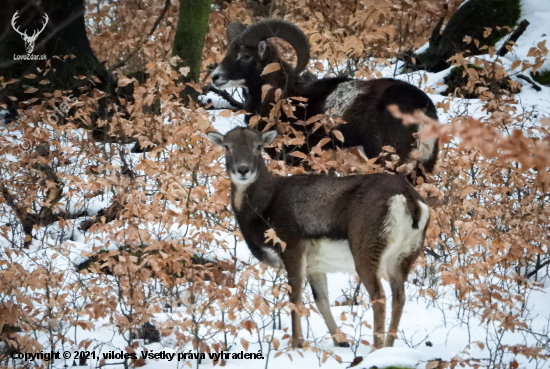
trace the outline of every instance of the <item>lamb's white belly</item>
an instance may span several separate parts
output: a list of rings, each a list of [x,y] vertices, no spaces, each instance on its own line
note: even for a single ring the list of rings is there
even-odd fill
[[[320,240],[311,240],[309,245],[306,257],[307,264],[306,269],[307,274],[345,272],[352,274],[356,274],[355,265],[348,241],[346,240],[318,239]]]

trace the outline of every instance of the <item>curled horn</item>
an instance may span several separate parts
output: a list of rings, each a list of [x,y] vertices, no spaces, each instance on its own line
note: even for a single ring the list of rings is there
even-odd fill
[[[242,23],[238,22],[233,22],[228,25],[226,29],[227,38],[230,43],[238,37],[247,27],[247,26]]]
[[[273,37],[281,38],[290,43],[295,50],[297,55],[297,64],[294,72],[297,74],[304,70],[309,61],[309,53],[310,49],[309,42],[305,34],[297,26],[290,22],[278,19],[266,19],[257,22],[247,27],[239,36],[239,41],[248,46],[256,47],[260,41]]]

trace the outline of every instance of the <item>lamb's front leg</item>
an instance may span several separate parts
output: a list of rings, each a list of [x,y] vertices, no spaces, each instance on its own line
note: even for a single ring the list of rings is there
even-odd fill
[[[320,273],[308,275],[308,280],[311,286],[316,305],[324,320],[328,328],[333,340],[335,346],[344,347],[349,347],[349,343],[345,342],[340,342],[334,337],[337,332],[337,326],[332,314],[328,297],[328,293],[327,278],[326,274]]]

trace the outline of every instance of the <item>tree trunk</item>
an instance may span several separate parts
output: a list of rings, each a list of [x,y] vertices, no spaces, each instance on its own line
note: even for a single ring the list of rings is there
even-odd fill
[[[180,0],[179,14],[176,32],[173,44],[172,55],[179,56],[182,60],[181,64],[190,68],[190,72],[187,76],[182,78],[183,82],[191,81],[196,82],[199,80],[202,55],[202,51],[204,46],[204,39],[208,29],[208,20],[211,8],[212,0]],[[198,96],[198,91],[188,86],[181,92],[181,98],[186,98],[190,96],[195,100]]]
[[[208,29],[208,19],[211,8],[211,0],[181,0],[180,5],[178,22],[174,40],[172,54],[180,57],[185,65],[190,67],[190,71],[187,77],[191,81],[197,81],[199,77],[201,64],[202,52],[204,45],[204,38]]]
[[[485,45],[492,46],[510,31],[503,26],[513,28],[521,16],[520,0],[469,0],[460,7],[450,18],[442,33],[440,31],[443,21],[439,22],[433,31],[428,50],[413,56],[416,60],[414,63],[409,59],[406,65],[407,69],[423,69],[433,72],[438,72],[449,67],[447,60],[456,53],[463,52],[468,55],[479,55],[487,52],[481,47]],[[491,32],[486,38],[484,34],[487,28],[491,28]],[[471,37],[472,41],[468,43],[463,40],[467,36]],[[478,45],[472,40],[480,40]],[[500,31],[497,27],[501,27]]]

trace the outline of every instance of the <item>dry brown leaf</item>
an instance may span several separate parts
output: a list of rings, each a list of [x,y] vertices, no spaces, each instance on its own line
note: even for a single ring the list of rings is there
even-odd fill
[[[284,252],[286,248],[286,243],[279,238],[276,233],[274,229],[271,228],[266,231],[265,230],[264,236],[266,240],[266,244],[267,243],[271,242],[274,246],[278,244],[279,245],[280,245],[282,251]]]
[[[336,138],[337,139],[341,142],[344,142],[345,140],[343,134],[338,130],[332,130],[332,133]]]
[[[271,73],[272,73],[281,69],[281,67],[279,63],[271,63],[267,65],[266,65],[261,74],[261,75],[265,75]]]
[[[132,81],[130,78],[124,77],[120,77],[117,82],[117,86],[122,87],[123,87],[133,82]]]

